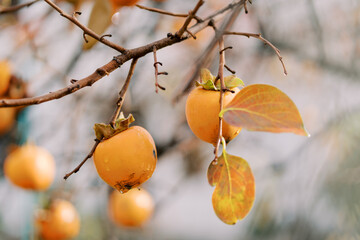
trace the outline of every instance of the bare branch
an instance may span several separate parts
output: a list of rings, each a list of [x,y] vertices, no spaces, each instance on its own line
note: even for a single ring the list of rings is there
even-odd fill
[[[137,48],[127,50],[125,53],[117,56],[112,60],[103,66],[99,68],[93,73],[85,78],[81,79],[62,89],[39,96],[30,98],[14,99],[0,99],[0,107],[25,106],[38,104],[56,99],[58,99],[77,91],[85,87],[90,86],[131,59],[142,57],[149,53],[153,52],[154,46],[158,50],[183,41],[191,36],[186,32],[182,38],[171,37],[167,37],[159,40]],[[234,11],[225,25],[227,26],[234,21],[235,17],[241,9],[241,5],[244,0],[237,2],[238,5],[231,4],[208,17],[202,22],[196,24],[190,28],[191,32],[196,33],[209,26],[209,22],[214,19],[219,20],[224,16],[225,12],[235,6],[238,6],[238,11]],[[190,83],[187,84],[191,86]],[[214,45],[215,47],[216,41]]]
[[[183,25],[177,33],[175,33],[175,37],[176,36],[180,38],[181,38],[184,33],[187,29],[192,19],[195,18],[196,14],[200,7],[204,4],[204,0],[199,0],[197,4],[193,10],[189,12],[189,14]]]
[[[154,12],[165,15],[177,17],[181,17],[185,18],[188,17],[188,14],[179,14],[173,13],[166,11],[160,9],[147,7],[137,4],[136,5],[138,8],[153,12]]]
[[[274,50],[280,61],[283,67],[284,73],[286,75],[287,75],[287,71],[284,63],[283,60],[282,56],[280,54],[280,50],[274,46],[271,42],[261,36],[261,34],[248,33],[240,32],[226,32],[228,31],[224,32],[224,35],[236,35],[245,36],[249,38],[251,37],[256,38],[262,41],[267,45],[268,45]]]
[[[227,70],[233,74],[236,74],[236,71],[233,70],[225,64],[224,66]]]
[[[131,64],[127,77],[123,86],[119,93],[119,97],[116,104],[116,108],[112,117],[111,116],[110,125],[113,126],[114,126],[117,118],[118,117],[122,107],[126,93],[128,88],[136,66],[137,62],[138,59],[136,58],[132,60]]]
[[[90,36],[102,43],[120,52],[121,53],[125,53],[126,49],[104,38],[104,36],[108,36],[109,35],[100,36],[90,29],[84,25],[79,22],[75,16],[75,14],[71,15],[67,14],[53,2],[49,0],[43,0],[46,2],[53,8],[58,12],[60,13],[60,15],[69,20],[85,32],[84,33],[83,35],[86,42],[85,34]],[[79,15],[79,12],[75,13]]]
[[[158,88],[160,88],[162,90],[166,90],[165,88],[158,83],[158,75],[162,74],[167,75],[167,74],[168,73],[164,72],[159,73],[158,69],[158,65],[161,65],[162,67],[162,63],[157,61],[156,48],[155,46],[153,49],[154,64],[155,72],[155,92],[158,93]]]
[[[32,1],[31,1],[27,3],[20,4],[15,6],[7,7],[0,9],[0,15],[3,14],[15,12],[25,7],[28,7],[41,0],[34,0]]]
[[[68,178],[73,174],[78,172],[82,166],[87,160],[91,158],[96,149],[96,148],[100,142],[100,140],[96,139],[95,138],[95,142],[91,150],[81,163],[72,171],[68,173],[64,176],[64,179],[67,180],[67,178]]]

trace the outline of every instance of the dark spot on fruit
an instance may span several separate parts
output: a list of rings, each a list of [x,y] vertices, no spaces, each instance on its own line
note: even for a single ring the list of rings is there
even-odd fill
[[[133,187],[132,186],[131,184],[125,184],[124,187],[129,190]]]
[[[156,158],[156,152],[154,148],[153,153],[154,158]]]
[[[135,173],[133,173],[129,175],[127,179],[121,181],[117,181],[115,185],[114,184],[114,188],[118,190],[119,192],[124,193],[128,192],[131,189],[138,186],[143,182],[139,181],[147,174],[145,173],[141,174],[140,176],[135,178]]]

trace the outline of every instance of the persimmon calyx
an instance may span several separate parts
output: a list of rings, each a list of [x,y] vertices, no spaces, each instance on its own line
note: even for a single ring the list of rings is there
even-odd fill
[[[196,86],[202,86],[204,89],[209,90],[220,91],[221,87],[221,84],[217,77],[213,76],[209,70],[204,68],[202,70],[201,68],[200,78],[201,82],[196,82]],[[241,79],[234,75],[232,75],[224,77],[225,88],[229,89],[237,87],[244,87],[244,83]]]
[[[108,139],[117,134],[128,129],[130,124],[135,121],[135,119],[132,114],[129,114],[127,118],[126,119],[122,113],[121,113],[119,117],[115,122],[114,127],[109,124],[100,123],[96,123],[94,126],[95,135],[98,140],[107,139]]]

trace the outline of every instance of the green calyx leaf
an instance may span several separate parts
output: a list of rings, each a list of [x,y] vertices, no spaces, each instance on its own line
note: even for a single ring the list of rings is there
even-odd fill
[[[196,86],[202,86],[204,89],[209,90],[218,90],[214,83],[215,83],[215,81],[216,77],[212,75],[210,71],[208,69],[204,68],[202,68],[200,74],[200,78],[201,82],[196,82]]]
[[[229,89],[237,87],[244,87],[244,82],[239,78],[234,75],[230,75],[225,77],[224,78],[225,87]],[[219,89],[221,88],[221,84],[220,81],[217,81],[216,87]]]
[[[115,123],[113,128],[110,124],[98,123],[97,122],[94,126],[95,135],[98,140],[107,139],[108,139],[117,134],[128,129],[130,124],[135,121],[134,117],[130,113],[126,119],[123,114],[124,113],[121,113]]]
[[[208,90],[212,90],[219,91],[221,90],[217,88],[212,80],[209,80],[204,83],[202,83],[196,82],[196,86],[201,86],[205,89]]]
[[[207,90],[211,90],[220,91],[221,87],[221,85],[220,80],[215,77],[211,73],[208,69],[203,68],[201,71],[200,76],[201,82],[196,82],[196,86],[201,86],[205,89]],[[244,87],[244,84],[242,80],[234,75],[232,75],[224,77],[225,88],[229,89],[237,87]]]

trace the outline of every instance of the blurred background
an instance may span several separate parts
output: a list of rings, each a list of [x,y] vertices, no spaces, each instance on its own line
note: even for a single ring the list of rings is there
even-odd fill
[[[168,72],[169,76],[159,76],[159,82],[166,90],[155,94],[153,59],[152,53],[139,60],[123,108],[125,115],[132,113],[136,120],[135,124],[145,127],[154,138],[158,152],[158,162],[153,177],[142,186],[155,198],[155,212],[149,222],[141,228],[122,228],[115,225],[107,215],[109,187],[99,178],[91,158],[79,171],[64,182],[63,175],[74,168],[90,151],[94,140],[93,124],[100,122],[108,122],[113,112],[119,91],[126,78],[129,62],[92,86],[60,99],[22,109],[10,130],[0,136],[0,166],[14,145],[31,142],[48,150],[55,158],[57,167],[56,178],[49,191],[38,193],[14,187],[0,172],[0,239],[34,239],[33,213],[49,196],[61,193],[71,200],[81,216],[81,231],[77,239],[312,239],[360,239],[360,20],[360,2],[356,0],[253,0],[253,5],[248,4],[249,14],[241,13],[230,30],[242,32],[260,33],[280,50],[289,74],[284,76],[282,66],[273,50],[258,40],[239,36],[226,36],[224,46],[233,46],[226,53],[226,62],[246,84],[262,83],[274,85],[287,94],[297,106],[311,138],[288,134],[277,134],[243,131],[227,147],[229,153],[246,159],[252,168],[256,182],[256,199],[250,214],[235,225],[229,226],[220,221],[214,213],[211,202],[213,188],[208,184],[206,176],[207,167],[213,158],[213,147],[195,138],[186,123],[184,109],[186,96],[173,101],[182,84],[192,75],[192,68],[215,34],[209,28],[200,33],[196,41],[192,39],[157,51],[157,59],[164,64],[158,70]],[[94,70],[110,61],[117,52],[102,44],[97,44],[89,50],[82,50],[83,41],[82,32],[45,3],[41,1],[16,13],[0,15],[0,59],[11,63],[13,75],[25,82],[28,96],[36,96],[65,87],[71,79],[81,79],[91,74]],[[112,34],[111,40],[127,48],[137,47],[162,38],[170,32],[175,33],[184,20],[149,12],[133,7],[123,7],[112,17],[113,24],[105,31]],[[186,13],[193,8],[197,0],[169,0],[161,2],[142,0],[140,4],[179,13]],[[198,15],[203,18],[225,6],[232,1],[207,0]],[[93,5],[93,1],[86,1],[77,7],[83,14],[77,18],[86,25]],[[64,1],[57,3],[65,12],[72,13],[75,7],[72,3]],[[208,68],[216,75],[218,62],[215,56]],[[1,0],[2,5],[7,6],[11,1]],[[17,5],[24,1],[12,1]]]

